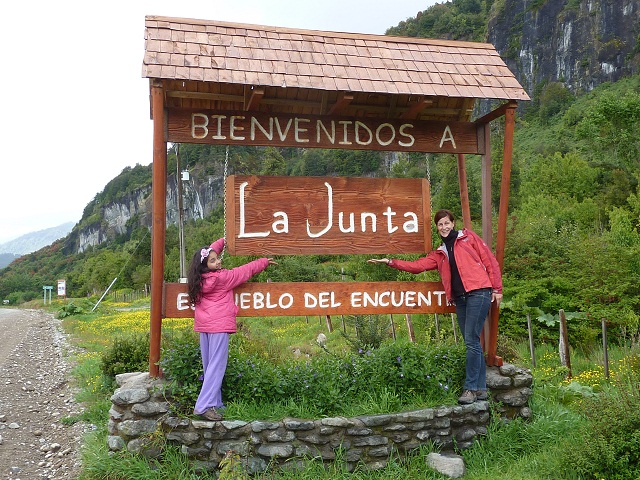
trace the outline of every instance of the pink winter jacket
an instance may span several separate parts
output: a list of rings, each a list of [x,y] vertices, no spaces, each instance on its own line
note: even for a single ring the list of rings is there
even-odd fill
[[[269,264],[267,258],[261,258],[232,269],[221,269],[203,274],[201,300],[195,305],[194,324],[195,332],[216,333],[236,333],[236,319],[239,308],[235,303],[233,289],[245,282],[254,275],[266,269]]]
[[[492,288],[495,293],[502,293],[503,286],[499,264],[491,251],[484,241],[471,230],[465,229],[459,231],[454,244],[456,262],[463,285],[466,292],[482,288]],[[389,264],[392,268],[413,273],[418,273],[429,270],[438,269],[447,297],[450,302],[454,301],[452,293],[451,280],[451,272],[447,249],[443,244],[435,250],[430,252],[426,256],[414,261],[407,261],[394,258]]]

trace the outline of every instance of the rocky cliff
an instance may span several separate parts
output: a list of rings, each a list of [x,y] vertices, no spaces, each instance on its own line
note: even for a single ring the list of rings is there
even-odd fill
[[[551,82],[561,82],[574,93],[589,91],[599,84],[638,73],[640,64],[640,0],[496,0],[488,31],[488,41],[493,44],[529,94],[534,96],[541,85]]]
[[[80,253],[122,235],[128,236],[133,228],[139,224],[150,228],[152,223],[151,210],[151,185],[131,192],[114,201],[100,206],[100,220],[76,227],[65,243],[65,252]],[[188,181],[182,181],[183,195],[183,209],[185,221],[202,219],[218,207],[223,200],[223,181],[222,177],[205,176],[201,178],[192,175]],[[167,225],[177,224],[179,219],[177,180],[175,175],[168,176],[166,209],[167,213]]]

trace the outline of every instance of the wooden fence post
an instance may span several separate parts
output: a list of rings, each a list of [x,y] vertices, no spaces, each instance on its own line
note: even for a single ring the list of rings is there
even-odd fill
[[[407,325],[409,337],[411,343],[415,343],[415,335],[411,317],[411,314],[405,314],[405,317]]]
[[[397,338],[396,337],[395,325],[393,320],[393,316],[394,315],[390,314],[390,323],[392,331],[392,336],[394,340],[395,342]]]
[[[529,341],[529,345],[531,357],[532,367],[535,368],[536,366],[535,350],[534,345],[532,329],[531,314],[527,312],[527,322]]]
[[[560,309],[559,313],[560,323],[560,332],[559,351],[560,355],[561,365],[566,366],[568,370],[567,378],[571,378],[572,375],[569,346],[568,339],[567,323],[565,313],[563,309]]]
[[[454,336],[454,340],[457,345],[458,342],[456,328],[456,323],[455,318],[453,313],[451,313],[452,325],[453,332]]]
[[[326,315],[326,322],[328,331],[330,334],[333,330],[332,321],[331,322],[331,317],[330,315]]]
[[[607,337],[606,318],[601,318],[602,326],[602,338],[603,344],[604,364],[605,378],[609,379],[610,377],[609,369],[608,348]]]

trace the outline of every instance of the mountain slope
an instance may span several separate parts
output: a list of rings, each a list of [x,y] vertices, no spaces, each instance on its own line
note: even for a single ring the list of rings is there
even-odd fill
[[[7,242],[0,245],[0,253],[20,255],[31,253],[40,249],[69,234],[74,226],[74,222],[68,222],[61,225],[42,230],[29,233]],[[0,268],[7,266],[0,263]]]

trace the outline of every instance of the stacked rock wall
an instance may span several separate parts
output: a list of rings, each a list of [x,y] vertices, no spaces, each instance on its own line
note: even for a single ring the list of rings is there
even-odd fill
[[[402,456],[428,442],[432,442],[445,451],[468,448],[479,435],[484,435],[491,419],[489,401],[478,401],[470,405],[443,406],[412,411],[350,418],[338,417],[313,420],[288,418],[278,421],[253,421],[227,420],[213,422],[178,416],[170,412],[170,405],[163,396],[163,380],[149,377],[148,372],[117,375],[118,388],[111,398],[108,445],[112,451],[126,449],[152,457],[160,454],[165,445],[177,445],[200,469],[215,470],[225,456],[236,455],[251,474],[264,471],[271,465],[296,465],[312,457],[329,463],[339,458],[346,462],[350,469],[361,463],[374,470],[384,467],[392,455]],[[487,381],[492,397],[500,402],[497,409],[510,419],[518,416],[528,418],[531,414],[527,405],[531,392],[532,377],[529,372],[510,365],[488,368]]]

